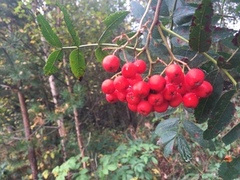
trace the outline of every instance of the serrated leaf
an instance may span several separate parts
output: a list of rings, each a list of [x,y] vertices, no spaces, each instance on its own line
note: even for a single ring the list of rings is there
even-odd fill
[[[109,54],[105,51],[103,51],[101,47],[98,47],[95,51],[95,57],[97,58],[97,62],[102,62],[103,58]]]
[[[218,41],[223,39],[224,37],[224,39],[230,37],[236,32],[235,30],[221,27],[214,27],[216,26],[212,27],[212,41],[214,42],[218,42]]]
[[[161,4],[160,9],[157,11],[159,11],[159,15],[162,16],[169,16],[169,12],[167,2],[164,0],[163,0]],[[152,9],[156,11],[156,8],[158,0],[152,0],[151,5]],[[167,0],[170,1],[172,0]]]
[[[190,25],[192,18],[193,15],[196,9],[195,7],[189,6],[181,6],[175,10],[173,16],[173,20],[175,24],[180,25]]]
[[[232,143],[238,139],[240,138],[240,124],[237,125],[222,138],[222,141],[226,144],[224,145],[228,145]]]
[[[55,65],[54,65],[56,61],[64,59],[63,58],[63,51],[61,50],[58,50],[54,51],[50,54],[44,67],[44,72],[46,75],[50,75],[55,73],[58,70],[56,66],[55,68]]]
[[[205,139],[210,139],[214,138],[229,124],[233,117],[235,112],[235,108],[234,104],[230,101],[236,92],[235,90],[232,90],[225,92],[220,98],[216,104],[216,105],[212,111],[210,118],[208,121],[208,127],[206,131],[205,130],[203,136],[204,138]]]
[[[56,34],[52,29],[50,25],[43,15],[39,14],[37,16],[37,21],[38,23],[42,34],[48,43],[53,46],[61,48],[62,46],[62,44],[60,40]]]
[[[159,135],[160,137],[162,133],[166,131],[175,130],[175,128],[177,128],[179,122],[179,118],[169,118],[171,119],[167,119],[160,122],[155,129],[155,134]]]
[[[60,8],[64,15],[64,20],[66,24],[68,31],[70,34],[74,43],[74,45],[78,46],[80,45],[80,41],[79,37],[76,32],[72,23],[70,16],[67,11],[65,7],[63,5],[57,4],[59,8]]]
[[[211,34],[211,27],[210,29],[211,23],[211,19],[213,15],[213,9],[211,0],[202,0],[202,2],[197,8],[192,19],[192,21],[190,29],[189,41],[189,45],[192,49],[201,53],[201,52],[205,52],[208,51],[212,43]]]
[[[172,13],[175,9],[179,9],[180,7],[185,6],[185,1],[183,0],[176,0],[178,1],[172,0],[164,0],[168,8],[168,10],[170,13],[171,15]]]
[[[82,53],[79,49],[76,49],[71,52],[69,57],[70,61],[70,67],[72,72],[77,79],[81,79],[83,76],[85,72],[86,66],[84,57]]]
[[[173,139],[167,143],[164,148],[164,156],[167,157],[171,154],[172,154],[173,150],[173,146],[174,146],[175,139]]]
[[[180,135],[177,138],[177,147],[179,152],[181,156],[185,162],[189,162],[192,158],[192,154],[189,147],[187,142],[184,136]]]
[[[190,121],[186,120],[184,122],[183,120],[184,129],[188,132],[192,139],[196,142],[201,146],[205,148],[209,148],[209,141],[204,139],[203,138],[203,130],[197,126],[197,125]]]
[[[198,106],[197,107],[194,111],[194,114],[197,121],[197,123],[203,123],[207,121],[210,116],[211,112],[211,111],[215,106],[219,97],[221,96],[223,89],[223,79],[222,75],[220,71],[216,70],[217,71],[213,71],[207,75],[206,80],[210,82],[211,83],[213,87],[213,91],[211,95],[207,98],[201,99]]]
[[[135,19],[140,20],[143,15],[145,11],[145,8],[137,1],[131,1],[130,4],[131,12],[134,18],[137,18]],[[146,21],[147,20],[146,16],[144,20]]]
[[[218,175],[224,180],[231,180],[236,179],[240,177],[240,157],[236,158],[235,158],[231,161],[233,162],[223,162],[220,166],[218,171]]]
[[[110,35],[112,30],[118,27],[119,24],[123,22],[123,21],[129,13],[129,11],[121,11],[114,13],[108,16],[104,21],[105,25],[107,26],[104,31],[100,37],[98,41],[99,44],[103,43],[108,37],[109,39],[109,35]]]
[[[160,137],[159,138],[159,139],[157,143],[160,144],[165,144],[167,143],[177,136],[177,134],[179,119],[177,118],[170,118],[172,119],[168,119],[160,122],[157,126],[155,130],[155,134]]]

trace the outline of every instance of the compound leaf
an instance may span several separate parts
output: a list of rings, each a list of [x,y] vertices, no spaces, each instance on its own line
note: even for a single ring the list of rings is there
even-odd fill
[[[231,144],[231,143],[240,138],[240,124],[237,125],[230,131],[222,138],[222,141],[227,145]]]
[[[129,11],[121,11],[114,13],[108,16],[104,21],[105,25],[107,26],[104,31],[100,37],[98,41],[98,43],[102,43],[103,42],[108,38],[111,33],[111,31],[115,28],[117,28],[119,24],[123,22],[123,21],[129,13]]]
[[[65,7],[59,4],[58,3],[59,8],[60,8],[64,15],[64,20],[66,24],[68,30],[70,34],[75,45],[78,46],[80,45],[80,41],[79,37],[76,32],[72,23],[70,16],[67,11]]]
[[[39,14],[37,16],[37,21],[39,25],[40,29],[42,33],[42,34],[48,43],[53,46],[61,48],[62,46],[62,44],[60,40],[56,34],[53,30],[48,22],[43,15]]]
[[[72,72],[76,78],[80,80],[83,76],[85,72],[86,66],[84,57],[81,51],[78,50],[80,49],[77,49],[73,50],[70,54],[69,59],[70,57],[70,67]]]
[[[62,60],[63,58],[63,51],[61,50],[57,50],[55,51],[54,51],[50,54],[44,67],[44,73],[47,75],[53,74],[57,71],[57,67],[54,65],[57,60]]]
[[[181,156],[185,162],[189,162],[192,158],[192,154],[189,147],[187,142],[184,136],[180,135],[177,138],[177,147],[179,152]]]
[[[214,107],[218,99],[221,95],[223,90],[223,78],[221,72],[217,70],[218,71],[213,71],[207,75],[206,80],[210,82],[212,84],[213,88],[213,93],[207,98],[201,99],[199,104],[197,108],[195,109],[194,114],[197,121],[197,123],[203,123],[207,121],[210,116],[211,112],[211,111]]]
[[[197,9],[196,10],[192,19],[190,30],[189,41],[189,46],[194,50],[200,52],[204,52],[208,51],[212,43],[211,34],[211,27],[210,29],[211,24],[211,20],[213,15],[213,9],[211,0],[202,0],[202,3],[198,5]]]
[[[208,139],[208,140],[216,137],[229,123],[233,117],[235,112],[235,108],[234,104],[230,101],[236,91],[235,90],[231,90],[224,93],[217,102],[214,108],[208,121],[208,127],[206,131],[203,133],[204,139]]]

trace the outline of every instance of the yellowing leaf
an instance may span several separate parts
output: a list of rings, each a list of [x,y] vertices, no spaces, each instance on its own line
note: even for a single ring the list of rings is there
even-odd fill
[[[49,171],[47,170],[45,170],[42,174],[42,176],[46,179],[47,179],[49,175]]]
[[[50,156],[53,160],[55,158],[55,154],[52,152],[51,151]]]

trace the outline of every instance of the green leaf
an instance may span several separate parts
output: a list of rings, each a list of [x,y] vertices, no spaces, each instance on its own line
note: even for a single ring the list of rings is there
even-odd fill
[[[227,145],[231,144],[231,143],[240,138],[240,124],[237,125],[230,131],[222,138],[222,141]]]
[[[194,50],[200,52],[204,52],[208,51],[212,43],[211,34],[211,27],[210,29],[211,23],[211,19],[213,15],[213,9],[211,0],[202,0],[202,3],[198,6],[192,19],[192,21],[190,29],[189,42],[189,46]]]
[[[64,15],[64,20],[66,24],[68,30],[70,34],[75,45],[78,46],[80,45],[80,41],[79,37],[76,32],[72,23],[70,16],[67,11],[65,7],[59,4],[57,4],[59,8],[60,8]]]
[[[194,114],[197,121],[197,123],[203,123],[207,121],[210,116],[211,112],[211,111],[215,106],[219,97],[221,96],[223,89],[223,78],[221,72],[217,70],[218,71],[213,71],[207,75],[206,80],[210,82],[212,84],[213,88],[213,93],[207,98],[201,99],[198,106],[194,111]]]
[[[190,25],[192,18],[193,15],[196,9],[195,7],[189,6],[182,6],[178,8],[174,11],[173,18],[174,23],[178,24],[176,25],[182,25],[180,26],[186,25]]]
[[[62,46],[62,44],[60,40],[56,34],[52,29],[50,25],[43,15],[39,14],[37,16],[37,21],[41,30],[42,34],[48,43],[53,46],[61,48]]]
[[[177,138],[177,147],[179,152],[181,156],[185,162],[189,162],[192,158],[192,155],[190,149],[184,136],[180,135]]]
[[[231,90],[229,91],[224,93],[220,98],[216,104],[215,108],[213,109],[209,120],[208,121],[208,127],[206,131],[203,132],[204,139],[211,139],[216,137],[230,122],[233,117],[235,112],[235,108],[234,104],[230,101],[236,91],[235,90]]]
[[[108,170],[110,171],[114,171],[118,168],[117,164],[111,164],[107,166]]]
[[[217,42],[223,39],[223,38],[225,39],[232,36],[235,32],[236,34],[236,31],[235,30],[221,27],[212,27],[212,38],[213,42]]]
[[[86,67],[85,60],[83,55],[79,49],[77,49],[73,50],[70,54],[69,59],[70,57],[70,67],[72,72],[77,79],[81,79],[83,76],[85,72]]]
[[[131,9],[131,13],[135,19],[140,20],[140,19],[143,15],[145,11],[144,7],[137,1],[131,1],[130,4]],[[147,18],[145,17],[143,22],[146,22]]]
[[[54,65],[57,60],[62,60],[63,58],[63,51],[61,50],[58,50],[54,51],[50,54],[44,67],[44,72],[46,75],[50,75],[55,73],[57,71],[57,67],[54,66],[56,65]]]
[[[177,130],[179,121],[179,118],[169,118],[171,119],[164,120],[160,122],[157,126],[155,130],[155,134],[159,136],[160,138],[158,142],[158,143],[163,144],[167,143],[168,142],[174,138],[177,134]]]
[[[236,179],[240,177],[240,157],[236,158],[235,158],[231,161],[233,162],[223,162],[220,166],[218,172],[219,176],[225,180],[231,180]]]
[[[170,16],[168,8],[168,5],[166,1],[164,0],[164,2],[163,0],[159,10],[157,11],[159,11],[159,15],[162,16]],[[153,0],[151,3],[152,8],[156,11],[158,10],[156,8],[158,0]],[[169,1],[171,0],[167,0]]]
[[[167,157],[171,154],[172,154],[173,150],[173,146],[174,146],[175,139],[173,139],[167,143],[164,148],[164,156]]]
[[[102,62],[103,58],[109,54],[105,51],[103,51],[101,47],[98,47],[95,51],[95,57],[97,58],[97,62]]]
[[[172,134],[172,132],[176,132],[177,130],[178,125],[179,121],[179,118],[169,118],[171,119],[167,119],[160,122],[157,126],[155,130],[155,134],[161,137],[165,137],[165,134],[169,133]]]
[[[106,28],[100,37],[98,41],[99,44],[103,43],[111,34],[111,31],[116,28],[117,28],[119,24],[123,22],[123,21],[129,13],[129,11],[121,11],[114,13],[108,16],[104,21],[105,25],[107,26]]]
[[[190,121],[186,120],[184,122],[183,120],[184,129],[188,132],[192,139],[196,142],[201,146],[205,148],[209,148],[209,141],[204,139],[203,138],[203,130],[197,126],[197,125]]]

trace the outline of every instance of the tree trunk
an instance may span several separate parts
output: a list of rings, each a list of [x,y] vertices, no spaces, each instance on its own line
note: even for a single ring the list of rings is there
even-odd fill
[[[20,105],[21,111],[24,127],[25,137],[28,142],[28,157],[30,164],[33,179],[36,180],[38,179],[38,176],[37,161],[34,147],[31,141],[31,132],[29,120],[29,117],[26,105],[25,98],[21,91],[17,90],[19,91],[17,92]]]
[[[58,130],[59,135],[61,139],[61,145],[63,156],[63,160],[65,163],[67,156],[65,144],[67,143],[65,141],[66,133],[64,125],[64,121],[62,116],[61,116],[55,121],[57,122]],[[53,75],[50,75],[48,79],[51,92],[55,108],[55,111],[57,114],[60,106],[60,104],[58,100],[59,95],[57,89],[55,82],[55,79]],[[43,45],[42,49],[43,49],[45,55],[44,56],[45,61],[47,61],[48,56],[47,58],[46,54],[49,54],[46,43],[43,37],[41,37],[41,40]],[[33,2],[32,0],[32,9],[34,13],[36,13],[38,5],[38,1],[34,0]]]
[[[57,120],[58,132],[61,139],[61,144],[63,156],[63,160],[65,163],[67,156],[66,149],[65,144],[66,144],[65,140],[66,134],[64,123],[63,117],[61,115]],[[53,75],[50,75],[48,81],[49,79],[49,83],[53,100],[55,107],[55,112],[58,113],[58,110],[60,105],[58,99],[59,95],[55,84],[55,79]]]
[[[85,155],[84,150],[84,146],[83,139],[80,126],[79,113],[76,106],[74,106],[73,109],[74,120],[75,124],[76,136],[79,150],[82,158],[84,158]],[[65,80],[68,87],[68,90],[69,92],[71,96],[73,92],[73,88],[69,77],[67,73],[64,74],[66,74],[65,76]],[[66,60],[65,58],[63,59],[64,67],[66,67]],[[83,162],[83,168],[86,168],[86,162]]]

